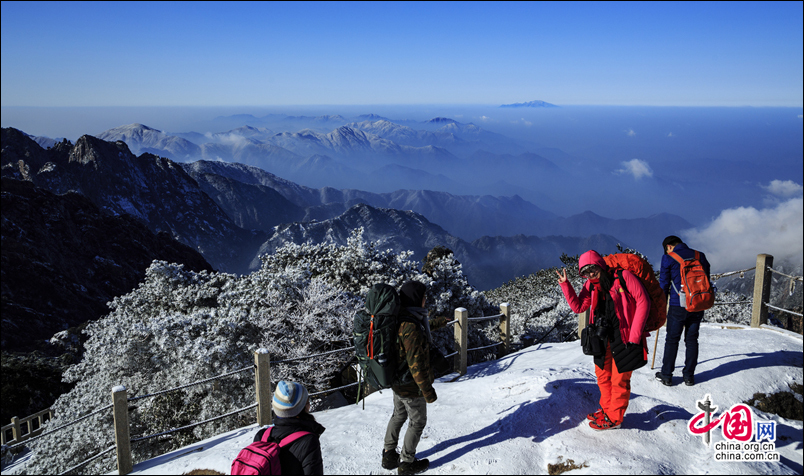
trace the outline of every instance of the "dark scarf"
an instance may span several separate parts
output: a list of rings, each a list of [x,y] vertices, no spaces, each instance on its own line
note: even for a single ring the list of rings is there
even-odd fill
[[[610,293],[614,278],[605,270],[600,273],[600,277],[596,283],[591,283],[598,286],[597,301],[595,304],[595,322],[596,324],[609,330],[609,341],[614,340],[614,331],[619,329],[619,320],[616,314],[616,310],[615,305]]]
[[[427,309],[419,307],[406,307],[405,310],[414,318],[415,322],[421,326],[424,331],[426,336],[429,343],[432,344],[432,339],[429,322],[428,313]]]

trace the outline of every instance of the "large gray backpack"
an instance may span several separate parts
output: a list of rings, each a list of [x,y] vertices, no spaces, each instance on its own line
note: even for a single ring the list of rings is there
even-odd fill
[[[390,388],[394,382],[397,364],[397,349],[398,315],[401,307],[399,295],[393,287],[387,284],[374,284],[367,294],[365,309],[357,312],[354,319],[354,340],[356,356],[365,380],[373,387],[377,389]]]

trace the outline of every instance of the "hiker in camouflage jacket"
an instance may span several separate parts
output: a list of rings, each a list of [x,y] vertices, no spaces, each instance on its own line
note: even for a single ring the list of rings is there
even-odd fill
[[[427,420],[426,404],[436,402],[437,396],[433,387],[434,375],[430,360],[431,330],[445,327],[448,321],[446,317],[429,318],[425,307],[426,285],[415,281],[408,281],[400,290],[401,310],[399,316],[399,326],[397,343],[398,355],[397,384],[392,386],[394,402],[394,413],[388,425],[384,442],[383,467],[387,469],[398,468],[399,474],[413,474],[426,470],[430,462],[425,459],[417,460],[414,455]],[[397,446],[402,426],[409,419],[409,424],[404,439],[401,455],[396,453]]]

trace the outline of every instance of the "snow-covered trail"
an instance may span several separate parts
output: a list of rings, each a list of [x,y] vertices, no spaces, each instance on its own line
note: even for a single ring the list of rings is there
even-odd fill
[[[803,353],[801,336],[760,329],[728,329],[708,323],[701,328],[699,365],[694,388],[680,384],[680,366],[673,387],[665,387],[655,380],[649,365],[633,373],[631,402],[621,429],[598,432],[589,429],[584,415],[597,408],[598,393],[591,358],[583,355],[577,342],[533,346],[499,360],[471,366],[466,375],[452,382],[455,374],[441,378],[435,384],[439,399],[428,407],[428,422],[416,456],[431,459],[429,474],[546,474],[548,465],[573,460],[580,467],[573,474],[802,474],[803,456],[802,423],[753,410],[756,419],[777,421],[776,446],[781,462],[716,462],[711,448],[704,447],[700,437],[689,434],[686,425],[696,412],[695,403],[708,393],[721,410],[749,399],[755,393],[788,390],[788,382],[802,382]],[[380,467],[380,455],[385,428],[393,408],[389,390],[367,396],[364,408],[353,405],[314,414],[327,429],[321,438],[326,474],[396,474]],[[135,466],[134,474],[181,474],[194,469],[214,469],[228,474],[233,457],[252,440],[256,425],[221,435]],[[664,334],[659,339],[656,366],[660,365]],[[724,440],[719,429],[713,433],[713,443]],[[682,365],[684,356],[682,343],[676,365]]]

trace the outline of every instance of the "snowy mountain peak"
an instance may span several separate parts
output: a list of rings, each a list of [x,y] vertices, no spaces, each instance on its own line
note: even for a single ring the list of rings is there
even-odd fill
[[[440,117],[436,117],[426,122],[436,124],[446,124],[454,123],[458,122],[454,120],[449,118]]]
[[[559,106],[539,100],[536,100],[523,103],[518,103],[502,105],[500,107],[506,108],[529,107],[553,108]]]

